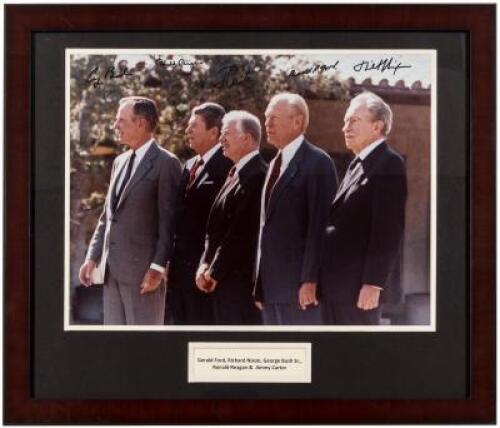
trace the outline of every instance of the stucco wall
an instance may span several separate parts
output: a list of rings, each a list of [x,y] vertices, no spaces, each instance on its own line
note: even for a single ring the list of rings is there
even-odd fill
[[[429,292],[429,250],[430,228],[430,143],[431,137],[430,120],[431,108],[427,105],[392,104],[394,119],[393,129],[389,137],[389,143],[401,154],[406,158],[408,179],[408,197],[406,209],[406,227],[403,247],[402,274],[403,289],[405,294],[424,292]],[[348,103],[344,102],[325,100],[308,100],[310,111],[310,123],[307,136],[313,143],[323,148],[336,158],[341,154],[348,154],[341,129],[343,124],[343,119]],[[341,165],[337,168],[343,173]]]

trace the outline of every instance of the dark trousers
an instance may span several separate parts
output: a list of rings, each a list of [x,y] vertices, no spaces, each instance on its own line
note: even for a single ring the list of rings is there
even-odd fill
[[[354,303],[352,305],[348,304],[341,304],[326,300],[322,300],[323,311],[322,312],[324,324],[329,325],[376,325],[380,324],[381,310],[380,304],[377,308],[370,310],[363,310],[356,307]]]
[[[167,298],[168,314],[165,320],[165,324],[186,325],[211,325],[215,324],[215,320],[213,306],[213,295],[206,294],[197,289],[194,289],[195,285],[193,280],[193,290],[183,290],[171,289],[167,294]]]
[[[291,304],[272,303],[268,304],[264,303],[262,315],[263,317],[263,323],[266,325],[318,325],[322,324],[321,307],[319,306],[308,306],[307,310],[302,310],[297,303]]]
[[[214,295],[214,307],[215,323],[218,325],[258,325],[262,324],[262,317],[261,312],[255,305],[253,298],[250,296],[246,299],[237,299]]]

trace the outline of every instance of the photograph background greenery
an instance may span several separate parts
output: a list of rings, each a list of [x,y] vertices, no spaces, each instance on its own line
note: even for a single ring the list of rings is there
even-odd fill
[[[182,55],[80,55],[72,54],[70,62],[70,171],[71,195],[70,200],[71,282],[72,288],[78,286],[77,273],[104,202],[113,159],[127,148],[120,145],[115,135],[113,125],[119,101],[123,97],[134,95],[147,97],[156,101],[161,119],[155,135],[159,144],[176,154],[183,163],[194,154],[185,143],[184,131],[192,108],[206,101],[221,103],[226,110],[241,109],[254,113],[263,121],[265,108],[271,97],[277,93],[287,91],[298,93],[309,99],[344,100],[350,98],[349,82],[341,82],[334,70],[323,70],[323,62],[290,55]],[[262,152],[272,153],[272,148],[263,141]],[[291,70],[295,70],[295,76],[291,76]]]
[[[301,94],[306,99],[310,112],[310,121],[306,136],[312,143],[326,151],[333,159],[340,180],[353,156],[346,147],[342,130],[344,114],[352,97],[366,89],[378,94],[391,106],[395,118],[388,142],[407,160],[408,192],[405,234],[400,261],[396,265],[392,281],[399,283],[402,291],[401,303],[384,307],[384,318],[393,324],[429,324],[431,295],[429,269],[430,252],[431,122],[433,108],[431,95],[432,69],[431,55],[424,53],[393,54],[348,52],[322,53],[299,52],[295,54],[207,55],[175,55],[159,55],[153,51],[122,52],[111,55],[72,52],[70,58],[70,99],[69,103],[70,149],[70,324],[102,324],[102,286],[86,288],[79,285],[78,272],[102,208],[109,185],[111,166],[115,157],[127,148],[118,143],[113,127],[120,98],[133,95],[144,96],[154,99],[159,109],[160,121],[155,137],[159,144],[176,154],[182,163],[194,154],[185,142],[185,129],[192,108],[208,100],[222,104],[227,110],[244,109],[258,115],[263,126],[265,109],[272,95],[285,91]],[[270,160],[275,151],[267,142],[264,131],[261,152],[266,160]],[[366,70],[360,70],[362,64],[366,64]]]

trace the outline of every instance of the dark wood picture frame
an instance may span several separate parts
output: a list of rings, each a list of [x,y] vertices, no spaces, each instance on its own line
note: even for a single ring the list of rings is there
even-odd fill
[[[494,206],[495,178],[495,5],[489,5],[328,6],[270,5],[117,6],[83,6],[6,6],[6,115],[5,176],[6,184],[5,277],[5,332],[4,422],[9,423],[111,423],[120,424],[279,423],[493,423],[495,419],[495,210]],[[30,324],[31,244],[30,237],[32,221],[30,217],[31,189],[30,183],[32,122],[31,61],[33,33],[41,31],[80,31],[197,30],[216,30],[266,29],[271,30],[372,30],[463,31],[468,33],[470,44],[470,111],[471,133],[469,199],[470,239],[470,335],[469,340],[470,396],[465,399],[423,400],[133,400],[41,400],[33,398],[31,390],[31,341]]]

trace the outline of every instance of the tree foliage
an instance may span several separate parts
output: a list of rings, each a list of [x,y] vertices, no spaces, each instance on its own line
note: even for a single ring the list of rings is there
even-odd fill
[[[291,77],[290,70],[308,70],[316,63],[288,55],[202,55],[177,57],[173,55],[146,55],[122,57],[115,55],[72,55],[70,63],[70,143],[71,165],[71,226],[72,260],[79,264],[102,207],[109,179],[110,168],[113,158],[125,148],[120,146],[114,134],[113,125],[119,100],[123,97],[135,95],[148,97],[156,101],[161,116],[156,137],[162,146],[174,152],[182,161],[193,155],[184,143],[184,130],[192,108],[205,101],[218,102],[228,110],[241,109],[250,111],[262,119],[267,103],[274,94],[285,91],[299,93],[306,98],[345,99],[348,91],[335,75],[320,72],[306,73]],[[74,278],[76,266],[71,272]]]
[[[206,100],[221,103],[227,110],[238,109],[248,110],[262,117],[266,106],[272,95],[285,91],[297,92],[307,98],[343,99],[347,92],[335,75],[318,72],[290,77],[289,72],[292,68],[302,70],[313,67],[314,63],[288,55],[271,56],[255,55],[199,55],[180,59],[173,56],[149,56],[148,61],[140,60],[133,64],[114,55],[87,55],[74,58],[71,62],[71,89],[70,104],[72,156],[88,155],[97,144],[120,150],[112,128],[119,99],[126,96],[135,95],[145,96],[156,100],[160,113],[160,125],[157,131],[157,137],[161,145],[183,158],[188,154],[183,143],[185,126],[192,108]],[[285,62],[292,65],[286,68],[276,66]]]

